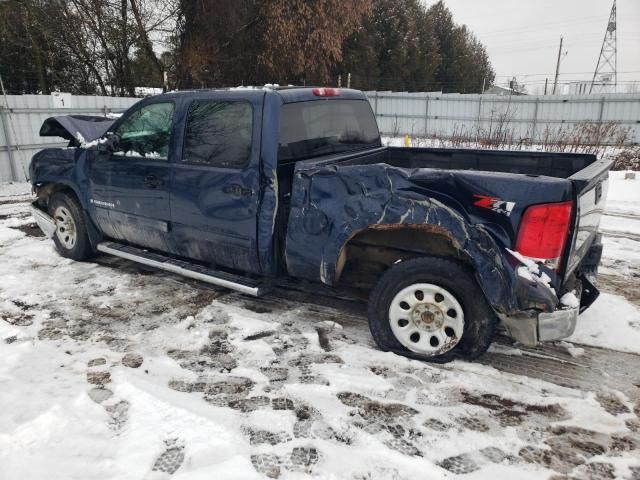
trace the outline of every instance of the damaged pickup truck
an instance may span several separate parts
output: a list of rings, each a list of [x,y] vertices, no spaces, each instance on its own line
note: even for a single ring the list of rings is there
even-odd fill
[[[579,315],[599,294],[593,284],[602,250],[598,229],[606,195],[609,163],[592,155],[390,147],[383,146],[372,110],[363,92],[346,89],[288,87],[175,92],[141,100],[116,121],[94,118],[58,117],[46,120],[40,134],[68,138],[70,147],[43,150],[34,156],[29,169],[36,197],[32,214],[62,256],[83,261],[99,251],[252,295],[260,295],[283,282],[312,290],[322,283],[337,292],[354,292],[368,295],[368,320],[373,337],[381,349],[416,358],[442,362],[457,358],[474,359],[487,350],[500,323],[513,338],[527,345],[571,336]]]

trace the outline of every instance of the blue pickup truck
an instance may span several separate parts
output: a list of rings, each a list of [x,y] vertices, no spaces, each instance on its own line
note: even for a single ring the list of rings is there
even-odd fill
[[[47,120],[39,133],[69,139],[69,147],[45,149],[34,156],[29,170],[36,197],[31,212],[62,256],[82,261],[102,252],[256,296],[287,282],[312,291],[322,283],[337,292],[367,298],[370,330],[380,348],[414,358],[442,362],[458,358],[474,359],[485,352],[500,324],[515,339],[527,345],[564,338],[572,334],[580,313],[599,296],[593,284],[602,250],[598,228],[605,200],[610,163],[591,155],[422,148],[396,148],[383,145],[372,109],[363,92],[347,89],[285,87],[174,92],[143,99],[116,120],[96,117],[55,117]]]

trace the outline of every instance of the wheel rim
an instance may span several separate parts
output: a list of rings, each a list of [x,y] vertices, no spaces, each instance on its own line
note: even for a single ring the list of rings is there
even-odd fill
[[[461,306],[453,294],[440,286],[424,283],[418,283],[407,287],[397,293],[391,302],[389,310],[389,320],[392,331],[399,342],[410,351],[421,354],[431,356],[443,354],[456,346],[462,337],[464,328],[464,314]]]
[[[55,209],[54,216],[56,227],[56,236],[62,245],[68,250],[72,249],[75,245],[77,240],[77,231],[75,222],[71,214],[67,208],[63,206],[60,206]]]

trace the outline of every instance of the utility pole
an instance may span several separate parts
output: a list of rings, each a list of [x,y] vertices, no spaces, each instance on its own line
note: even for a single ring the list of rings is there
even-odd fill
[[[558,52],[557,63],[556,67],[554,84],[552,94],[555,95],[556,93],[559,74],[559,71],[562,52],[563,38],[561,35],[560,39],[560,43]]]
[[[9,106],[6,91],[0,74],[0,88],[4,101],[4,105],[0,105],[0,120],[5,138],[11,175],[11,180],[16,181],[18,180],[16,171],[14,153],[11,138],[9,135],[9,130],[8,119],[6,113],[9,109]],[[15,129],[14,132],[14,141],[16,140],[15,135]]]
[[[547,95],[548,85],[548,78],[545,78],[545,82],[544,93],[545,97]]]

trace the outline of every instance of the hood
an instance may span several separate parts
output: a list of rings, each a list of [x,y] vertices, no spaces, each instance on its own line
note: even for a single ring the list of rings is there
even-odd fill
[[[50,136],[61,137],[76,143],[81,144],[95,140],[103,136],[116,119],[96,116],[73,115],[52,117],[45,120],[40,130],[39,135],[43,137]]]

